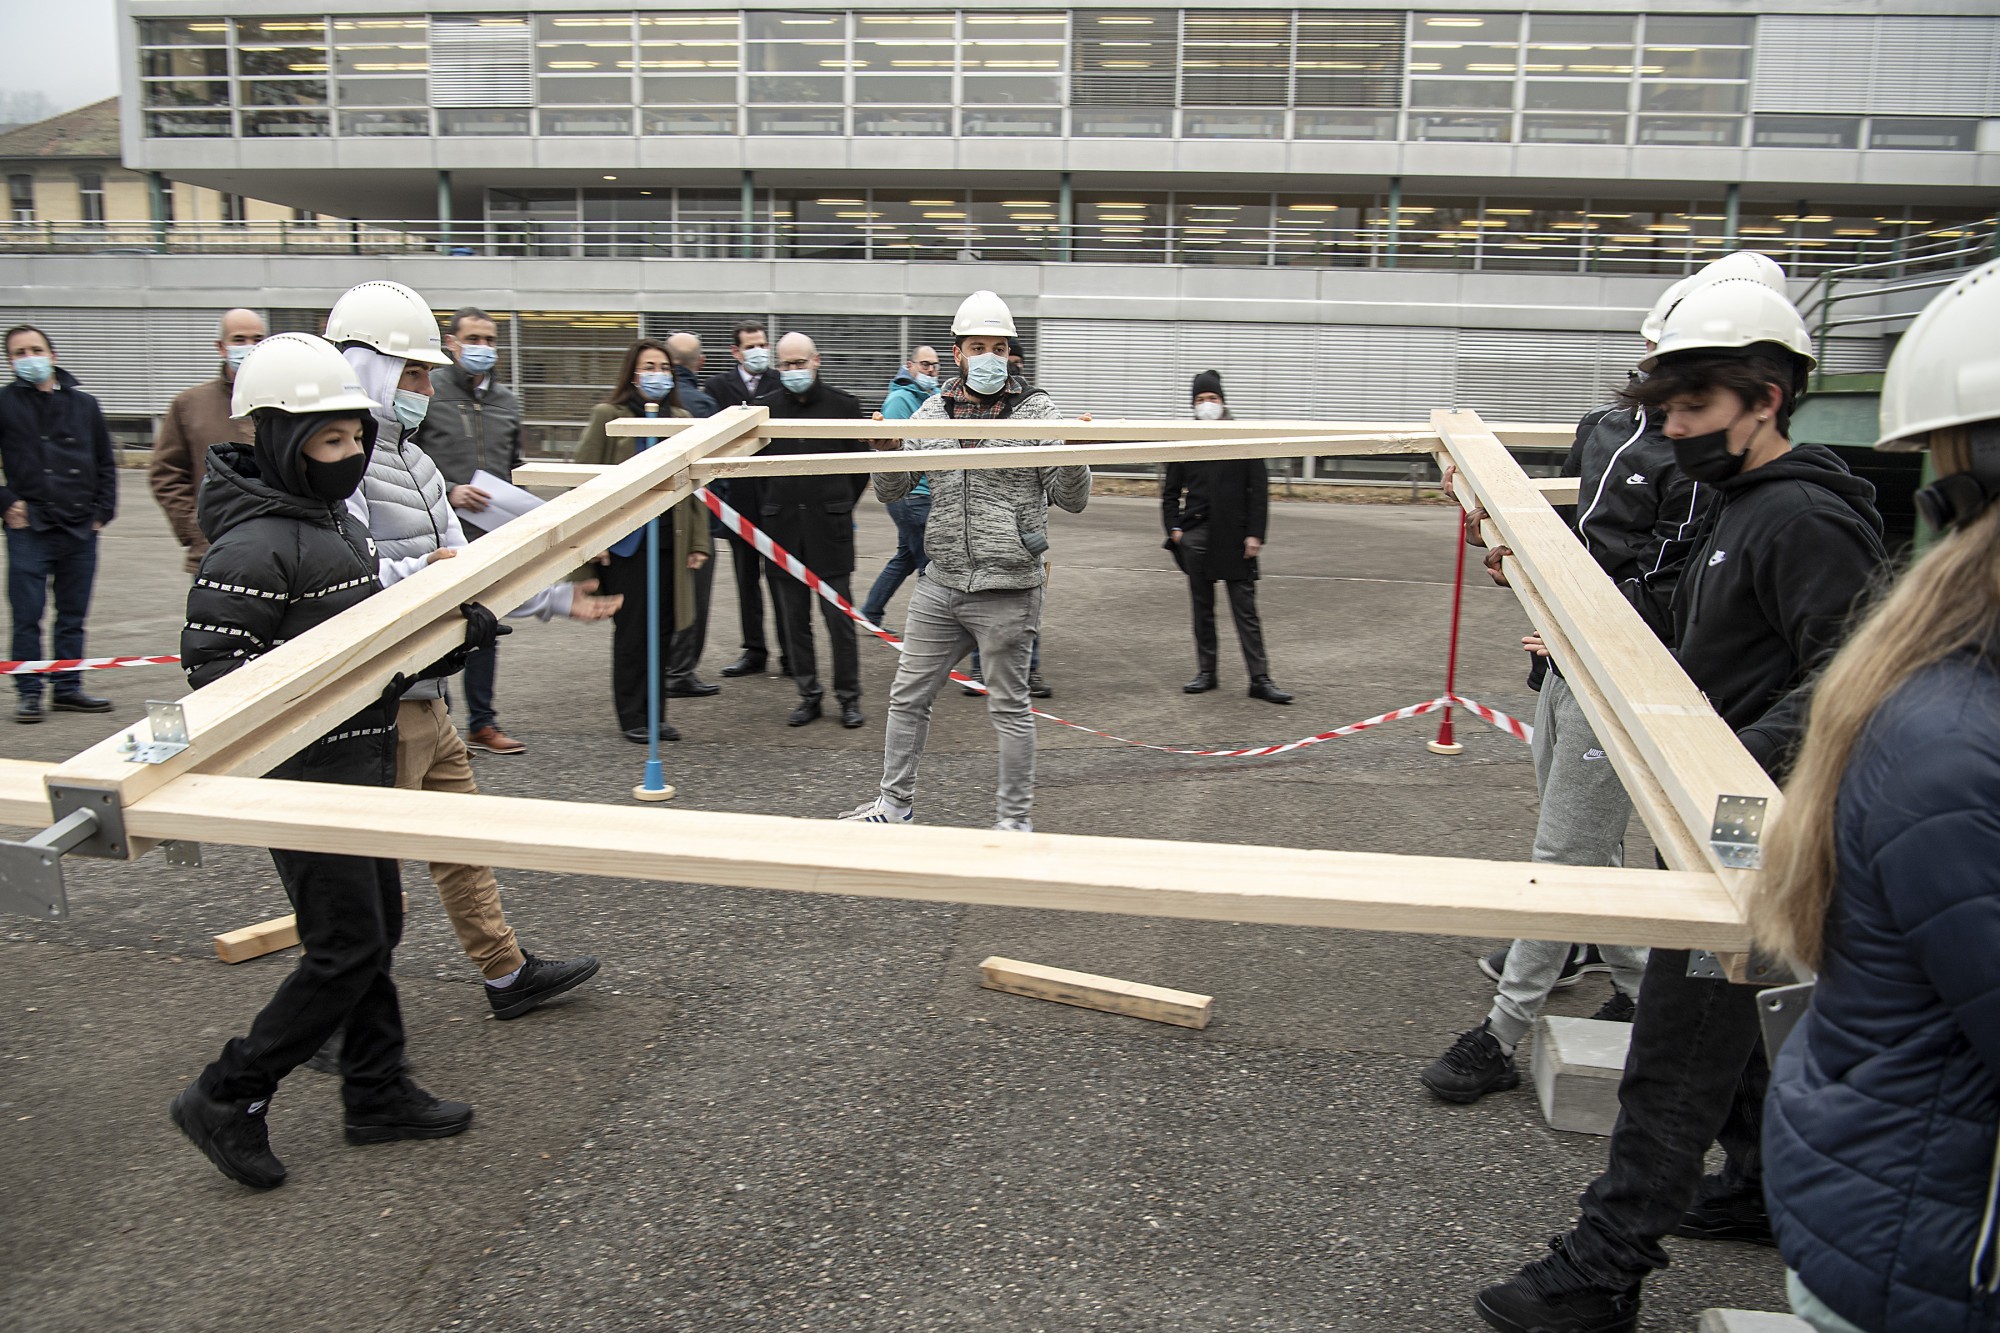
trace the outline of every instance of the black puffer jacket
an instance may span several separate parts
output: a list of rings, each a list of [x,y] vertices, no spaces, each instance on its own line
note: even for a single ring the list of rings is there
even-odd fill
[[[300,446],[325,419],[311,416],[289,417],[273,413],[259,423],[254,447],[226,444],[211,447],[197,512],[201,530],[211,543],[190,590],[181,642],[182,662],[192,684],[199,689],[380,591],[373,541],[342,506],[312,497],[304,478]],[[364,785],[392,785],[394,773],[394,698],[368,707],[329,732],[275,772],[286,777]],[[374,422],[364,416],[365,447],[373,450]]]
[[[1583,417],[1561,475],[1579,478],[1579,502],[1564,514],[1587,549],[1663,640],[1671,636],[1671,597],[1706,513],[1718,497],[1714,488],[1696,484],[1675,465],[1672,445],[1661,430],[1661,421],[1624,407],[1606,407]]]
[[[2000,1328],[2000,1199],[1995,1199],[2000,1131],[2000,664],[1992,654],[1968,651],[1918,672],[1879,707],[1853,751],[1842,779],[1835,813],[1837,870],[1817,988],[1809,1012],[1783,1048],[1773,1069],[1764,1125],[1765,1189],[1782,1254],[1814,1294],[1849,1321],[1877,1333],[1993,1333]]]

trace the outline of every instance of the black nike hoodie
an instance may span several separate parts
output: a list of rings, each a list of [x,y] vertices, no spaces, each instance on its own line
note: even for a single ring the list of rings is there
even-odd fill
[[[1708,516],[1673,597],[1674,657],[1766,772],[1782,782],[1803,730],[1812,679],[1845,639],[1852,615],[1887,561],[1873,484],[1854,476],[1831,450],[1803,444],[1763,466],[1718,483],[1719,500]]]

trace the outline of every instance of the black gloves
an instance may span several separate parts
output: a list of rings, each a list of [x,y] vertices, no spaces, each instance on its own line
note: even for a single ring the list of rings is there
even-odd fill
[[[491,648],[498,637],[512,632],[511,627],[501,624],[491,611],[481,604],[469,601],[460,605],[459,610],[467,622],[464,640],[461,645],[418,673],[413,680],[433,680],[452,676],[462,671],[468,658],[477,653]]]

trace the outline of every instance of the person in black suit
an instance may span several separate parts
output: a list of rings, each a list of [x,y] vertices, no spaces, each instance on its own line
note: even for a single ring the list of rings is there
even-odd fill
[[[740,677],[764,673],[768,660],[761,581],[766,577],[765,562],[755,549],[711,517],[711,536],[728,542],[736,584],[743,640],[740,658],[720,670],[724,677]],[[737,324],[731,345],[734,364],[707,379],[700,387],[717,405],[717,410],[747,404],[779,389],[779,377],[772,363],[772,351],[765,325],[752,319]],[[709,490],[752,521],[757,523],[761,499],[758,479],[738,478],[710,481]],[[790,676],[791,664],[783,659],[782,638],[780,672]]]

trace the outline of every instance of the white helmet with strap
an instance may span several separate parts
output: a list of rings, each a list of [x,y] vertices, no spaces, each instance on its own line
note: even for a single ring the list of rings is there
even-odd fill
[[[1879,449],[1920,450],[1931,431],[1986,422],[2000,422],[2000,260],[1970,272],[1939,294],[1923,310],[1898,343],[1882,382]]]
[[[328,315],[325,337],[335,344],[361,343],[389,356],[439,366],[452,365],[451,358],[442,351],[438,319],[418,293],[404,285],[387,279],[360,283],[342,295]]]
[[[1007,304],[992,291],[979,290],[964,299],[953,321],[951,331],[954,337],[974,335],[1003,336],[1011,339],[1017,336],[1015,323]]]
[[[367,412],[378,405],[362,391],[354,370],[332,343],[307,333],[291,332],[276,334],[256,345],[238,368],[232,386],[231,415],[240,419],[261,408],[274,408],[292,415],[342,411]]]
[[[1667,315],[1677,303],[1697,288],[1725,278],[1749,278],[1763,283],[1781,296],[1788,296],[1787,280],[1783,268],[1768,256],[1757,251],[1740,250],[1718,258],[1693,274],[1674,283],[1665,290],[1642,322],[1641,335],[1647,341],[1657,343],[1660,339]]]
[[[1807,370],[1817,364],[1809,331],[1791,301],[1759,279],[1744,277],[1730,277],[1711,281],[1688,292],[1667,314],[1654,351],[1638,363],[1640,371],[1651,372],[1663,357],[1694,351],[1731,351],[1767,343],[1795,355]]]

